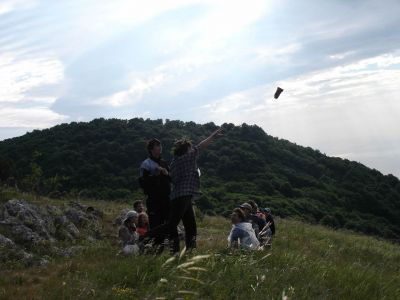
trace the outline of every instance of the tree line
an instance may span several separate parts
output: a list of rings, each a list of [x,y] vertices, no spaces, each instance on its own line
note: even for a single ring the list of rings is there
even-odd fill
[[[270,136],[257,126],[244,124],[237,126],[227,123],[222,125],[228,138],[217,141],[199,159],[203,194],[196,204],[206,214],[224,214],[238,203],[251,199],[272,209],[274,214],[283,217],[295,217],[337,228],[346,228],[391,239],[400,239],[400,181],[393,175],[384,175],[359,163],[345,159],[329,157],[319,151]],[[0,179],[2,183],[26,191],[54,197],[81,197],[112,200],[121,199],[133,199],[142,196],[138,185],[139,165],[147,155],[145,147],[146,141],[154,137],[163,141],[164,157],[169,162],[172,158],[170,151],[176,138],[186,137],[198,142],[218,127],[213,123],[199,124],[174,120],[155,120],[136,118],[128,120],[99,118],[89,122],[76,122],[58,125],[49,129],[34,131],[19,137],[0,142]]]

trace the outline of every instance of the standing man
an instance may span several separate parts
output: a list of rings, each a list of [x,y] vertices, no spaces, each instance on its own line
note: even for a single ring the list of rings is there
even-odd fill
[[[177,230],[177,226],[182,219],[185,230],[185,235],[186,249],[190,250],[196,247],[197,227],[192,202],[192,196],[197,193],[200,185],[200,172],[197,166],[197,159],[200,151],[204,150],[216,137],[222,136],[222,129],[218,129],[207,138],[201,142],[196,146],[192,147],[191,142],[185,139],[180,140],[175,143],[173,151],[174,158],[170,166],[170,173],[174,188],[171,194],[171,208],[169,222],[169,230],[172,254],[174,254],[180,251],[179,239]]]
[[[168,164],[161,158],[162,150],[162,146],[160,141],[156,139],[152,139],[147,144],[147,148],[149,155],[147,159],[143,161],[140,167],[140,174],[139,183],[144,192],[147,196],[146,203],[149,220],[149,229],[152,230],[158,228],[167,223],[169,212],[170,181]],[[156,234],[154,238],[154,244],[159,247],[161,251],[164,240],[167,236],[167,230],[155,230]]]

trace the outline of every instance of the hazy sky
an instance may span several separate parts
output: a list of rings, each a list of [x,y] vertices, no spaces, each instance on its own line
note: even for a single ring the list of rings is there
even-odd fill
[[[0,0],[0,140],[20,135],[35,128],[46,128],[63,122],[88,121],[97,117],[131,118],[135,117],[190,120],[202,123],[212,121],[218,124],[226,122],[258,124],[269,134],[318,149],[327,154],[359,161],[386,174],[400,174],[400,0],[338,0],[276,1],[162,0],[152,1],[116,0],[109,1],[91,0],[40,1]],[[274,100],[273,95],[278,85],[285,89],[279,100]]]

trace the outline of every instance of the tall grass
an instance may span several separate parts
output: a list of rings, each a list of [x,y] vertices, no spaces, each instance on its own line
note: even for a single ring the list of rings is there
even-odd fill
[[[270,249],[249,254],[241,251],[230,251],[226,249],[226,238],[231,226],[225,219],[216,217],[205,217],[199,224],[198,249],[191,253],[184,253],[179,257],[171,258],[167,252],[159,256],[148,255],[135,257],[128,257],[118,254],[118,247],[112,238],[108,238],[87,248],[80,256],[69,258],[58,258],[47,267],[5,271],[0,272],[0,298],[5,299],[152,299],[281,299],[283,295],[290,299],[400,299],[400,246],[349,232],[335,231],[319,226],[314,226],[292,220],[280,220],[277,224],[277,235]],[[104,225],[109,232],[113,232],[111,221],[114,213],[120,210],[123,205],[104,202],[99,204],[107,208]]]

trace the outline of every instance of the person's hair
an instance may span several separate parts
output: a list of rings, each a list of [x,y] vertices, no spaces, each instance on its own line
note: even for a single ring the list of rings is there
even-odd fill
[[[133,207],[136,211],[136,209],[140,204],[143,204],[143,201],[141,200],[137,200],[133,203]]]
[[[147,214],[145,213],[140,213],[138,217],[138,227],[141,227],[145,225],[143,219],[146,215],[147,217]]]
[[[178,140],[174,143],[173,151],[173,155],[176,156],[181,156],[187,153],[188,150],[192,145],[191,141],[185,138]]]
[[[250,200],[246,202],[251,205],[254,212],[256,212],[258,210],[258,206],[256,202],[252,200]]]
[[[126,225],[131,223],[132,219],[136,218],[134,217],[138,218],[138,214],[135,212],[134,216],[133,214],[126,218],[126,220],[124,220],[123,224],[124,224]]]
[[[233,211],[233,213],[236,213],[241,221],[244,221],[245,219],[245,215],[242,209],[238,208],[235,208]]]
[[[154,138],[150,140],[147,143],[147,148],[148,152],[152,152],[150,151],[156,146],[160,146],[161,144],[161,142],[157,139]]]

